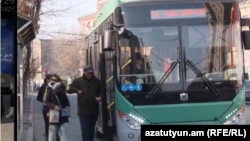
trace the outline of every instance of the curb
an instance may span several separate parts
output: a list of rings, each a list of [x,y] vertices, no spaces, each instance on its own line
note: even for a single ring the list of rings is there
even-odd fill
[[[26,141],[33,141],[33,103],[34,99],[33,101],[34,97],[32,94],[31,99],[31,103],[30,107],[29,120],[31,123],[30,127],[28,127],[28,129]]]

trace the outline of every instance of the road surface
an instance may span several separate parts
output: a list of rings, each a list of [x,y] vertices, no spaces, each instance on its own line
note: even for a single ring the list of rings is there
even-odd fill
[[[38,94],[33,94],[34,96],[34,107],[33,105],[34,111],[33,119],[34,121],[34,141],[45,141],[44,134],[45,132],[44,127],[44,123],[42,115],[42,104],[36,101],[36,95]],[[72,116],[70,119],[69,129],[69,133],[71,138],[71,141],[81,141],[81,133],[78,116],[77,115],[76,95],[68,95],[71,105],[71,112]],[[247,114],[249,118],[247,118],[248,120],[248,124],[250,124],[250,105],[247,105],[247,109],[246,107],[247,113],[245,114]],[[103,141],[105,140],[101,140],[95,139],[95,141]]]
[[[250,105],[248,105],[250,104],[246,105],[246,109],[247,119],[247,125],[250,125]]]

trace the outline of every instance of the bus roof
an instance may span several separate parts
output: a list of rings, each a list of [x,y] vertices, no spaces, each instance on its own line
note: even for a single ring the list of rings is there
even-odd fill
[[[97,14],[95,20],[95,27],[92,28],[91,31],[86,37],[87,38],[105,21],[108,17],[109,16],[113,13],[116,7],[120,4],[128,4],[128,5],[136,2],[137,3],[147,3],[164,2],[176,3],[185,2],[218,2],[238,2],[235,0],[110,0]]]
[[[121,2],[118,0],[112,0],[108,2],[97,14],[95,20],[95,26],[87,36],[86,38],[88,38],[97,28],[98,27],[105,21],[107,17],[111,15],[111,13],[114,11],[115,7]]]

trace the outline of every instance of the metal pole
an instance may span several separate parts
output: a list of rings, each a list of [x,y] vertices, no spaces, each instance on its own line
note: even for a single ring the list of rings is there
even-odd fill
[[[18,93],[17,100],[17,137],[18,141],[20,140],[20,117],[18,116],[20,116],[19,103],[20,105],[19,98],[20,93]]]
[[[17,82],[16,80],[17,84],[17,90],[16,88],[17,94],[17,104],[16,102],[17,106],[17,137],[18,141],[20,140],[20,108],[19,110],[20,104],[19,106],[20,102],[19,100],[20,94],[20,88],[19,90],[20,86],[20,60],[19,62],[20,58],[20,42],[18,38],[17,49],[18,53],[16,54],[18,55],[17,58],[18,56],[17,63]]]
[[[19,78],[20,82],[18,83],[20,83],[19,87],[20,85],[20,139],[22,139],[23,131],[23,94],[24,96],[23,91],[23,59],[22,57],[23,53],[23,49],[22,47],[18,48],[21,50],[19,50],[20,52],[19,59],[20,63],[19,61],[20,67],[20,71],[19,69],[20,73],[19,72],[20,80]]]

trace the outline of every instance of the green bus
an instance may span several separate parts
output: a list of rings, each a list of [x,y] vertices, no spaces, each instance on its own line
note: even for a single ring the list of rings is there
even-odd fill
[[[87,65],[91,65],[95,70],[95,75],[100,78],[102,84],[101,91],[102,100],[100,103],[100,113],[96,127],[96,137],[101,138],[107,138],[112,137],[113,140],[126,141],[140,141],[141,125],[185,125],[200,124],[205,125],[210,124],[217,125],[246,124],[245,109],[244,62],[244,50],[250,49],[249,19],[241,19],[238,3],[232,0],[201,0],[197,1],[191,0],[110,0],[96,16],[95,26],[92,31],[86,38],[86,59]]]

